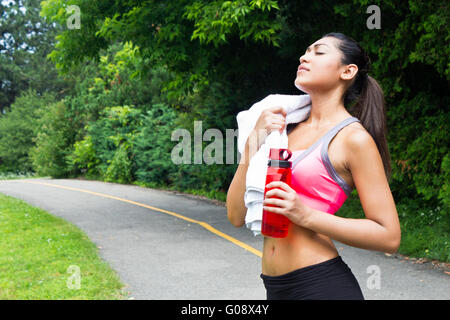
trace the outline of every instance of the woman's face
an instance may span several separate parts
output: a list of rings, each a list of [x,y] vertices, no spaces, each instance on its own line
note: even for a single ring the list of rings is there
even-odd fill
[[[342,74],[346,72],[346,66],[341,64],[342,54],[337,47],[339,40],[333,37],[326,37],[318,40],[306,49],[305,53],[300,58],[300,64],[297,71],[297,75],[294,83],[297,88],[304,92],[309,93],[316,91],[325,91],[334,88],[340,84],[340,79],[345,80]]]

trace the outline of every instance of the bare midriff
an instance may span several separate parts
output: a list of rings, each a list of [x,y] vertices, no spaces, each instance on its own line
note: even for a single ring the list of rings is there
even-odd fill
[[[262,260],[262,274],[270,276],[278,276],[292,271],[328,260],[332,259],[338,256],[338,252],[330,238],[307,229],[291,223],[289,228],[288,235],[284,238],[274,238],[264,237],[263,253]]]

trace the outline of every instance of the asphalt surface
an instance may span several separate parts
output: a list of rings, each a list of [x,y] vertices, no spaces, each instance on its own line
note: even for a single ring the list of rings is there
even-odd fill
[[[24,180],[0,180],[0,193],[21,199],[34,206],[41,208],[74,224],[85,232],[98,247],[100,255],[116,271],[133,299],[225,299],[236,300],[265,299],[265,291],[261,278],[261,259],[253,253],[198,224],[147,207],[157,208],[206,223],[217,230],[258,250],[262,251],[262,238],[253,236],[246,228],[235,228],[228,222],[224,205],[189,195],[134,186],[92,181],[57,179],[28,179]],[[335,241],[339,253],[355,275],[366,299],[450,299],[450,276],[430,263],[419,264],[400,258],[396,255],[387,256],[383,253],[354,248]],[[117,198],[105,198],[102,194],[110,195]],[[120,199],[130,200],[136,203],[125,202]],[[148,205],[143,207],[137,204]]]

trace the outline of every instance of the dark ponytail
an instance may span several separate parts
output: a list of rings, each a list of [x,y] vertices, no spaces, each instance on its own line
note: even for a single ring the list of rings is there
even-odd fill
[[[387,143],[387,130],[385,104],[384,97],[382,89],[376,80],[368,75],[370,67],[370,58],[357,42],[351,38],[341,33],[328,33],[322,37],[333,37],[339,39],[339,48],[343,54],[342,64],[356,64],[358,67],[358,72],[353,83],[347,90],[344,95],[344,104],[350,113],[361,121],[361,123],[373,138],[379,150],[388,182],[391,177],[391,165],[390,156]]]

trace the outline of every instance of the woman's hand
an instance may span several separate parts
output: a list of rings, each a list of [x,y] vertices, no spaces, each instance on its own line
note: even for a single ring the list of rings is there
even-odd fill
[[[264,142],[267,136],[273,131],[278,130],[282,133],[285,126],[286,126],[285,119],[287,114],[281,106],[276,106],[262,111],[252,131],[249,136],[252,138],[247,140],[247,143],[257,141],[257,146],[256,150],[259,150],[260,147]]]
[[[281,181],[274,181],[266,185],[267,188],[276,188],[266,192],[265,199],[263,203],[264,207],[263,208],[264,210],[284,215],[293,223],[302,226],[306,225],[311,213],[310,208],[304,204],[302,202],[296,191],[292,189],[289,185]],[[266,206],[269,204],[279,206],[275,207]],[[271,198],[275,196],[281,199]]]

